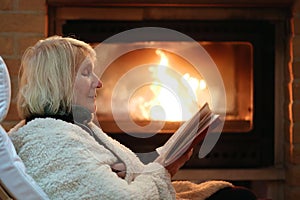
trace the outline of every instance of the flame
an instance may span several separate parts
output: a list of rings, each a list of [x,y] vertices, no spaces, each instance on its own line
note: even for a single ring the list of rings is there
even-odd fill
[[[164,52],[158,49],[156,50],[156,54],[160,56],[161,57],[160,62],[159,64],[164,66],[168,66],[169,64],[168,58],[167,57]]]
[[[158,49],[157,48],[156,54],[160,56],[160,61],[158,66],[154,66],[149,68],[150,72],[151,72],[153,77],[156,81],[149,86],[152,92],[154,97],[151,101],[144,102],[141,109],[144,117],[149,120],[174,121],[183,121],[188,119],[192,116],[199,106],[195,99],[190,97],[196,96],[198,90],[204,90],[206,87],[206,82],[193,77],[188,73],[184,74],[180,80],[167,72],[166,66],[169,66],[169,62],[168,58],[164,52]],[[187,94],[188,89],[182,89],[182,85],[186,85],[186,88],[191,88],[193,93],[194,94]],[[172,91],[163,86],[172,86],[172,89],[177,88],[177,91]],[[185,97],[187,98],[180,98]]]

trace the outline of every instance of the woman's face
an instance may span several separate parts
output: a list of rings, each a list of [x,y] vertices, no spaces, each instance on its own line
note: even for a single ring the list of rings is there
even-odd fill
[[[87,58],[80,66],[75,79],[74,86],[74,96],[73,103],[84,107],[91,111],[93,114],[96,110],[96,102],[95,104],[96,96],[96,89],[102,87],[102,83],[94,72],[94,66],[93,62],[89,59]]]

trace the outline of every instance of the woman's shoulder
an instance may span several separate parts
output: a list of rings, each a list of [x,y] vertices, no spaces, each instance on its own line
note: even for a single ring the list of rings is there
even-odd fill
[[[76,147],[85,148],[88,146],[92,146],[93,147],[98,146],[96,142],[88,133],[78,126],[74,124],[57,119],[51,118],[37,118],[18,128],[18,130],[10,132],[9,135],[15,146],[18,151],[21,148],[29,148],[30,145],[32,149],[33,148],[53,148],[55,145],[55,148],[62,148],[71,149]]]
[[[44,118],[36,118],[28,122],[26,125],[31,126],[37,127],[42,126],[42,127],[47,126],[52,126],[65,125],[63,126],[68,125],[72,125],[72,123],[67,122],[60,119],[56,119],[51,117],[46,117]]]
[[[14,134],[17,132],[21,132],[25,131],[27,132],[33,129],[35,130],[42,129],[57,130],[55,129],[65,128],[65,130],[69,130],[65,127],[75,128],[75,125],[72,124],[58,119],[50,118],[34,118],[36,119],[29,121],[27,124],[24,119],[21,121],[16,125],[9,131],[9,134]]]

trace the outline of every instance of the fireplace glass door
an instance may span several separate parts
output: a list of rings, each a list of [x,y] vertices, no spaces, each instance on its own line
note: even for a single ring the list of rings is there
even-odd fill
[[[213,99],[210,93],[215,88],[208,88],[207,82],[199,70],[184,58],[171,52],[160,49],[150,48],[139,49],[131,51],[115,59],[105,70],[100,77],[104,85],[104,87],[98,91],[97,106],[98,107],[97,116],[101,126],[106,132],[117,133],[122,131],[118,125],[124,126],[131,126],[127,123],[128,115],[137,125],[142,126],[147,124],[151,121],[159,126],[162,120],[165,124],[159,133],[171,133],[175,131],[181,123],[189,119],[205,102],[212,103]],[[222,77],[226,93],[226,111],[223,107],[212,111],[226,116],[226,120],[223,132],[248,132],[252,129],[253,117],[253,74],[252,70],[253,50],[251,43],[247,42],[211,42],[203,41],[198,43],[204,48],[215,63]],[[158,46],[167,46],[171,49],[181,48],[186,49],[191,46],[186,42],[170,42],[156,41]],[[119,43],[117,44],[102,44],[102,45],[112,46],[107,48],[122,48],[129,45],[133,46],[144,45],[137,43]],[[121,87],[116,88],[119,80],[123,80],[126,75],[127,80],[123,81]],[[143,84],[133,79],[141,79],[149,81]],[[133,127],[130,132],[140,132],[142,135],[143,129],[135,130]],[[112,113],[113,106],[117,107],[115,115]],[[223,99],[221,94],[216,96]],[[181,97],[180,102],[176,97]],[[173,87],[170,91],[168,87]],[[117,124],[114,120],[119,120]],[[146,132],[152,131],[150,130],[144,130]],[[134,90],[130,89],[135,86]],[[189,91],[193,93],[189,95]]]

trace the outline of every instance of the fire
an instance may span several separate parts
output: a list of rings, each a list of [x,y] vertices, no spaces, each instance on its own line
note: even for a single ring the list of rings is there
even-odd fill
[[[150,67],[149,70],[152,74],[153,79],[155,80],[150,86],[154,98],[149,101],[143,103],[143,116],[148,120],[173,121],[184,121],[190,118],[197,110],[199,106],[196,99],[197,93],[201,90],[206,89],[206,82],[193,77],[188,73],[181,76],[174,76],[174,74],[170,73],[169,62],[168,58],[164,52],[158,49],[155,53],[160,56],[160,61],[158,65]]]

